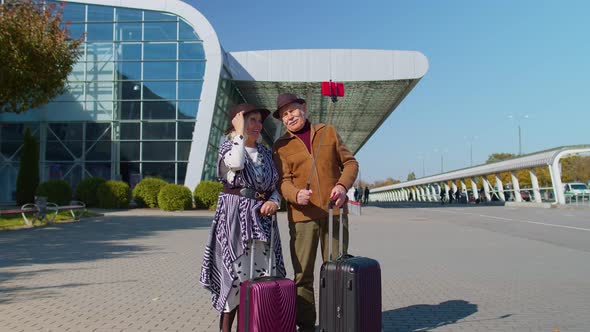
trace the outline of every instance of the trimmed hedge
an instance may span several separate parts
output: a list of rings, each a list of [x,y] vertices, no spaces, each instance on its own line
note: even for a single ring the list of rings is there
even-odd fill
[[[99,185],[97,190],[98,206],[101,208],[128,208],[129,206],[130,189],[128,184],[122,181],[117,181],[109,180]]]
[[[103,177],[90,177],[82,180],[78,185],[76,191],[76,199],[85,203],[87,207],[98,207],[98,198],[97,193],[98,187],[106,181]]]
[[[201,181],[197,186],[194,191],[195,206],[199,209],[204,209],[215,210],[220,192],[223,190],[223,184],[219,182],[209,181]]]
[[[158,208],[158,193],[160,192],[161,188],[168,184],[167,182],[161,179],[148,177],[142,180],[137,184],[133,190],[133,197],[138,207],[143,207]]]
[[[172,184],[168,184],[161,188],[158,194],[158,204],[161,209],[168,211],[182,210],[186,210],[192,208],[192,200],[191,193],[190,189],[182,185]]]
[[[36,190],[36,196],[43,196],[47,197],[47,201],[61,205],[68,205],[72,198],[72,191],[70,187],[69,183],[64,180],[50,180],[40,184]]]

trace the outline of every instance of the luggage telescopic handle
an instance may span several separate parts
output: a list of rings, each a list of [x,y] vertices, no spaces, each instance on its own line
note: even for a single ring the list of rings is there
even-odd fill
[[[329,260],[333,260],[332,249],[333,227],[333,213],[334,203],[331,199],[329,202],[329,216],[328,220],[329,236],[328,246],[329,254]],[[338,244],[339,248],[339,258],[344,256],[343,234],[344,230],[343,223],[343,209],[339,207],[339,240]]]
[[[271,227],[270,246],[268,257],[268,261],[267,276],[274,276],[274,271],[272,263],[273,262],[274,250],[275,225],[277,222],[277,217],[276,213],[272,215],[270,229]],[[252,279],[254,275],[254,259],[255,249],[256,245],[255,244],[254,239],[252,239],[250,257],[250,279]]]

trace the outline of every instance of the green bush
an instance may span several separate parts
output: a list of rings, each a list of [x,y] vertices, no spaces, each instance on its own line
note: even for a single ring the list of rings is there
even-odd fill
[[[85,203],[87,207],[98,207],[98,202],[97,191],[99,186],[107,180],[101,177],[90,177],[82,180],[78,185],[76,191],[76,199]]]
[[[40,184],[37,188],[36,193],[37,196],[43,196],[47,197],[47,201],[61,205],[68,205],[72,198],[72,192],[69,183],[64,180],[50,180]]]
[[[167,211],[184,210],[190,209],[192,206],[192,199],[190,189],[182,185],[172,184],[168,184],[162,187],[158,195],[158,204],[160,208]]]
[[[33,203],[34,201],[35,191],[39,184],[39,147],[36,139],[31,133],[30,129],[27,127],[23,140],[23,146],[21,151],[19,167],[16,184],[16,201],[18,206],[28,203]]]
[[[210,181],[201,181],[195,189],[194,194],[195,204],[196,208],[200,209],[204,209],[215,210],[220,192],[223,190],[223,184],[218,182]]]
[[[109,180],[99,185],[97,190],[98,206],[101,208],[128,208],[129,206],[130,189],[127,183],[121,181],[117,181]]]
[[[148,177],[144,179],[137,184],[133,190],[133,197],[138,207],[146,207],[154,208],[158,207],[158,193],[160,192],[161,188],[168,184],[167,182],[161,179]]]

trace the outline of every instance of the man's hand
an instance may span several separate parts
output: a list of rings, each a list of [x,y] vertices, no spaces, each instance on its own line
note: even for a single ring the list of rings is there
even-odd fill
[[[309,203],[312,193],[312,191],[310,190],[302,189],[298,191],[297,196],[297,204],[302,205],[306,205]]]
[[[269,216],[273,214],[277,211],[279,207],[275,202],[271,201],[266,201],[262,206],[260,210],[261,215],[265,216]]]
[[[339,208],[343,206],[346,201],[346,195],[347,193],[344,187],[340,185],[336,185],[332,190],[331,192],[330,199],[333,201],[335,201],[335,205]]]

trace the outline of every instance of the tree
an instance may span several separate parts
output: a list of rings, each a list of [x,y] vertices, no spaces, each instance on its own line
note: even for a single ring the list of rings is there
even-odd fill
[[[413,171],[409,173],[407,177],[407,181],[415,180],[416,178],[415,174]]]
[[[490,155],[486,161],[486,164],[505,160],[515,158],[516,156],[515,154],[509,153],[494,153]]]
[[[80,46],[82,39],[71,39],[66,24],[62,25],[62,16],[63,8],[54,4],[46,4],[42,1],[24,0],[6,0],[4,4],[0,4],[0,60],[0,112],[11,112],[20,113],[26,110],[44,105],[55,97],[64,92],[67,77],[81,53]]]
[[[39,183],[39,149],[37,141],[28,128],[27,128],[24,135],[22,151],[21,150],[19,170],[17,177],[16,188],[16,200],[18,205],[21,205],[34,202],[35,191]]]

